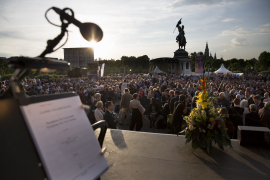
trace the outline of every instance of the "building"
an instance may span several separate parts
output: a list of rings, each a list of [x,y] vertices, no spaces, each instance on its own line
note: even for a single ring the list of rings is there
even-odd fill
[[[213,60],[213,57],[211,53],[210,52],[210,57],[209,55],[208,59]]]
[[[94,49],[89,47],[79,47],[77,48],[63,48],[64,50],[64,60],[71,63],[70,64],[71,68],[76,67],[80,68],[85,67],[92,63],[96,63],[94,61]]]
[[[205,54],[204,52],[204,54],[206,59],[209,59],[209,53],[208,42],[206,42]]]
[[[214,58],[209,50],[208,43],[209,42],[206,42],[206,46],[205,50],[204,55],[207,61],[209,59],[214,60],[212,59],[216,60],[216,52],[214,56]],[[209,51],[210,52],[210,56],[209,53]]]

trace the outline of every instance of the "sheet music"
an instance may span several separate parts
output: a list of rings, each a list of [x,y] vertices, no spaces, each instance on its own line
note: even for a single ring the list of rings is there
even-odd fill
[[[108,169],[108,163],[102,154],[101,156],[101,149],[93,130],[84,110],[85,109],[80,108],[81,102],[79,96],[66,98],[31,104],[26,106],[20,106],[21,109],[37,148],[40,156],[43,162],[44,167],[49,179],[64,180],[84,180],[95,179]]]

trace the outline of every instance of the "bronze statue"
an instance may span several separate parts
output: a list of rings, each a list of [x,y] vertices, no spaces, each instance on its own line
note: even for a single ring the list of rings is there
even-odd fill
[[[187,42],[186,41],[184,29],[184,25],[183,24],[181,28],[181,21],[182,17],[178,22],[176,26],[178,28],[179,34],[176,38],[176,42],[178,43],[179,47],[179,49],[183,47],[184,47],[184,51],[185,50],[185,46]]]

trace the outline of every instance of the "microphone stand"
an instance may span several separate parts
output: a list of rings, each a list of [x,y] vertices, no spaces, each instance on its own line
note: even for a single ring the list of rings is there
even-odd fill
[[[47,42],[47,46],[46,49],[37,57],[44,57],[48,54],[53,52],[55,50],[53,50],[62,39],[67,31],[67,28],[69,24],[63,24],[62,22],[61,28],[61,32],[57,37],[52,40],[48,40]]]

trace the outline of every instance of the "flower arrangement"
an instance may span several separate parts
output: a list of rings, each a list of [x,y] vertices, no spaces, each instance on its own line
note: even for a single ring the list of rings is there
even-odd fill
[[[212,141],[218,144],[219,148],[223,150],[223,146],[228,146],[232,147],[230,138],[227,134],[227,129],[225,125],[225,117],[220,117],[217,111],[219,111],[213,105],[213,99],[211,100],[209,96],[210,94],[209,84],[207,81],[207,77],[205,77],[204,80],[200,80],[201,84],[199,88],[203,91],[199,93],[197,103],[197,108],[194,108],[189,115],[184,117],[184,119],[187,123],[187,127],[179,133],[185,132],[186,144],[192,141],[192,147],[195,151],[198,147],[203,149],[207,149],[208,154],[212,146]]]

